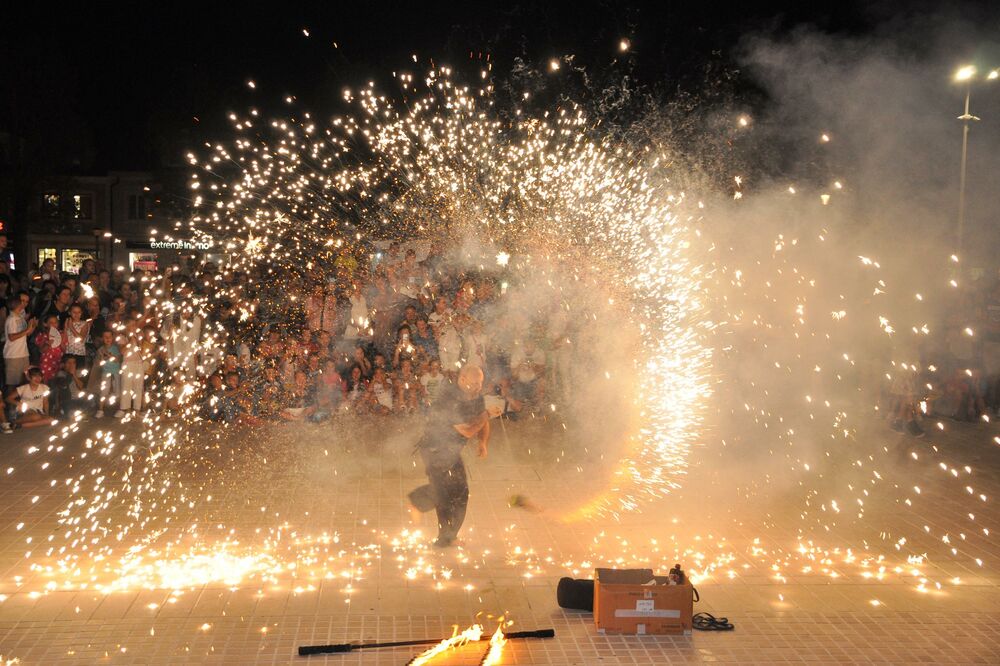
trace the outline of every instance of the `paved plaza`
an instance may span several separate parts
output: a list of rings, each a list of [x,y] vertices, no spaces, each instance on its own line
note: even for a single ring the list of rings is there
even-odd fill
[[[0,655],[26,664],[247,663],[404,664],[420,651],[418,647],[299,658],[295,647],[305,644],[444,637],[479,620],[491,632],[502,614],[519,630],[554,628],[555,639],[513,642],[504,650],[503,664],[653,664],[699,662],[754,663],[1000,663],[999,610],[995,498],[1000,492],[1000,449],[993,424],[946,424],[921,440],[908,439],[873,421],[863,426],[843,454],[797,476],[782,465],[756,467],[732,442],[710,441],[690,455],[692,464],[679,490],[616,518],[580,515],[579,507],[615,484],[608,461],[572,429],[538,418],[497,424],[488,458],[467,457],[473,491],[462,548],[441,551],[428,546],[435,530],[429,518],[412,528],[402,498],[424,478],[411,449],[420,429],[417,421],[397,420],[374,426],[344,418],[332,424],[265,427],[250,432],[197,427],[177,458],[156,473],[169,482],[147,532],[126,534],[115,561],[90,561],[76,544],[78,570],[58,571],[59,548],[65,545],[57,519],[68,500],[65,478],[89,477],[98,454],[85,443],[98,430],[112,428],[122,446],[138,440],[142,424],[87,420],[63,439],[59,429],[16,433],[0,441],[4,479],[0,526]],[[676,562],[701,575],[696,610],[729,617],[736,631],[682,636],[600,636],[589,613],[562,610],[556,605],[555,586],[561,576],[591,577],[594,566],[644,566],[664,572]],[[486,644],[472,644],[430,663],[479,664]],[[545,509],[538,514],[508,506],[517,493]],[[125,556],[145,536],[149,542]]]

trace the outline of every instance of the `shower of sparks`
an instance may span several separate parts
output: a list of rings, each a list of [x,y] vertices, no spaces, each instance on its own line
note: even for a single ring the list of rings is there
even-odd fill
[[[251,114],[233,120],[239,137],[230,145],[217,144],[210,158],[189,157],[201,171],[190,181],[200,207],[192,229],[230,238],[240,269],[265,266],[269,275],[292,275],[381,229],[442,234],[454,240],[468,239],[505,248],[496,254],[497,265],[505,266],[514,255],[524,262],[550,257],[587,274],[587,264],[604,273],[603,283],[618,293],[617,306],[642,336],[636,400],[639,424],[616,474],[615,490],[589,503],[583,513],[632,511],[644,500],[670,492],[686,472],[689,448],[698,435],[710,387],[708,368],[711,352],[704,339],[713,326],[705,314],[703,283],[707,275],[692,249],[701,239],[689,216],[682,220],[675,210],[686,208],[684,197],[666,189],[666,181],[649,177],[663,158],[652,152],[625,159],[625,148],[593,132],[595,123],[571,104],[536,116],[521,115],[512,123],[502,122],[493,111],[492,84],[476,90],[455,83],[447,66],[430,71],[418,82],[413,74],[396,73],[403,107],[370,85],[343,95],[359,113],[334,117],[325,127],[307,111],[288,119],[264,123]]]
[[[456,84],[445,67],[419,78],[398,72],[399,102],[369,86],[343,93],[354,112],[322,120],[295,109],[288,118],[264,120],[256,109],[231,117],[237,137],[188,160],[197,169],[189,184],[197,205],[189,233],[222,245],[237,270],[264,275],[254,289],[292,290],[345,250],[365,259],[370,239],[387,234],[439,235],[457,243],[471,239],[486,249],[481,259],[511,272],[546,276],[555,295],[566,275],[608,298],[598,323],[637,331],[633,428],[606,493],[565,509],[564,519],[629,515],[648,501],[680,489],[695,441],[711,437],[709,405],[719,404],[718,422],[738,416],[770,447],[772,468],[737,492],[748,501],[780,475],[798,484],[801,524],[795,542],[775,548],[756,538],[745,552],[719,533],[693,534],[693,543],[632,542],[600,532],[582,560],[527,546],[513,523],[500,536],[505,552],[458,552],[458,564],[504,562],[527,577],[560,574],[588,575],[597,565],[668,567],[683,560],[695,581],[733,579],[746,572],[745,557],[770,569],[776,582],[803,573],[837,578],[849,567],[866,580],[907,579],[923,594],[959,580],[935,581],[924,574],[930,542],[978,568],[989,531],[976,516],[990,513],[973,468],[953,462],[952,453],[931,443],[911,456],[941,470],[941,481],[976,507],[950,525],[923,525],[910,534],[887,534],[866,515],[875,503],[931,511],[926,488],[889,479],[890,450],[881,435],[859,434],[857,412],[872,412],[879,381],[912,383],[924,369],[915,350],[933,329],[899,302],[938,303],[949,297],[893,282],[874,253],[841,257],[827,249],[830,229],[762,236],[760,248],[714,246],[695,206],[655,175],[665,156],[616,144],[595,130],[599,123],[572,105],[500,119],[487,73],[478,90]],[[191,463],[224,479],[234,451],[222,441],[239,438],[242,455],[274,466],[274,454],[230,431],[205,431],[195,402],[199,354],[210,356],[225,347],[224,332],[207,317],[210,306],[227,299],[239,304],[239,321],[249,321],[257,306],[244,287],[219,278],[212,297],[195,290],[177,304],[153,281],[144,284],[149,306],[179,322],[164,333],[172,367],[180,368],[170,384],[152,396],[138,435],[114,428],[92,432],[64,478],[50,480],[68,493],[56,530],[40,538],[25,536],[26,558],[45,585],[31,593],[82,588],[108,592],[146,588],[181,590],[213,583],[236,587],[254,580],[306,593],[324,581],[342,581],[345,601],[374,566],[391,561],[403,579],[475,592],[453,579],[451,565],[431,556],[421,531],[372,532],[367,540],[341,544],[339,534],[303,535],[261,505],[261,524],[243,533],[211,516],[218,501],[178,472]],[[81,416],[67,420],[47,444],[28,449],[26,459],[43,467],[67,456],[61,441],[81,431]],[[899,346],[899,358],[880,366],[855,341]],[[835,206],[846,180],[807,194],[816,206]],[[744,205],[743,177],[736,175],[732,205]],[[852,291],[839,279],[850,271],[865,287]],[[862,524],[874,538],[843,535]],[[832,482],[822,465],[841,465]],[[782,194],[801,196],[793,184]],[[960,288],[953,278],[944,291]]]

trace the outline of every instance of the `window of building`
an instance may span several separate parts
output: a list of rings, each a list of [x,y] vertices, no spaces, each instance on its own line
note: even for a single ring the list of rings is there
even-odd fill
[[[78,274],[83,262],[88,259],[92,259],[96,261],[97,257],[94,250],[88,250],[67,248],[62,250],[61,255],[62,255],[61,270],[69,273]]]
[[[146,219],[146,201],[144,196],[140,195],[130,195],[128,198],[128,220],[142,220]]]
[[[54,217],[59,216],[60,212],[61,203],[59,194],[52,193],[48,193],[43,195],[42,201],[43,215],[50,217]]]
[[[89,194],[77,194],[73,196],[73,208],[74,218],[88,220],[93,218],[93,197]]]
[[[40,268],[44,262],[49,259],[55,262],[57,257],[57,252],[56,248],[38,248],[37,253],[37,263]]]

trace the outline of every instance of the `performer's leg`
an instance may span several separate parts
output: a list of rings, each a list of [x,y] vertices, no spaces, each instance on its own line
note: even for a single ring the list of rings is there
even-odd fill
[[[427,512],[436,507],[436,500],[433,485],[426,484],[417,488],[408,494],[408,498],[411,505],[421,512]]]
[[[438,545],[449,545],[455,541],[465,519],[469,495],[469,490],[466,471],[462,460],[460,456],[451,467],[443,471],[439,479],[439,490],[440,502],[438,506],[439,530]]]
[[[419,487],[409,493],[408,498],[411,507],[422,513],[428,512],[436,507],[438,503],[437,487],[434,483],[435,469],[440,466],[434,453],[437,450],[429,445],[425,436],[417,446],[421,456],[429,483]]]

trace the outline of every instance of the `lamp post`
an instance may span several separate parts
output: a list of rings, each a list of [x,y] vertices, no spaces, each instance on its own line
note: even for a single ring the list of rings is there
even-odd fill
[[[965,221],[965,203],[968,147],[968,138],[971,122],[980,120],[980,118],[970,113],[971,86],[977,71],[975,66],[969,65],[960,68],[955,74],[955,81],[966,84],[966,92],[964,106],[964,113],[957,118],[963,122],[962,152],[960,172],[959,203],[957,237],[957,253],[961,255],[963,248],[963,241]],[[1000,70],[994,69],[986,75],[985,80],[992,81],[1000,79]]]
[[[960,175],[957,241],[957,255],[962,256],[963,242],[965,218],[965,200],[967,165],[968,139],[970,125],[970,121],[978,121],[979,118],[970,114],[971,81],[976,72],[976,68],[972,65],[963,67],[955,73],[955,81],[966,83],[966,89],[964,113],[957,118],[963,122],[963,131]]]

